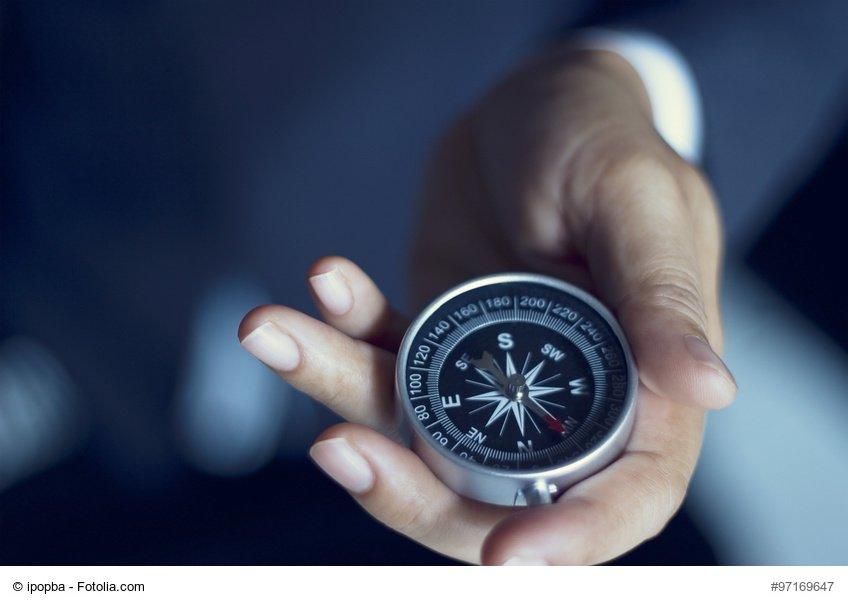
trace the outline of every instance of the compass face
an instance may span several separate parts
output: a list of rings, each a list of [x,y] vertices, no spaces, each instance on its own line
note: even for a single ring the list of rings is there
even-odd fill
[[[612,434],[625,415],[632,397],[632,371],[619,328],[606,310],[594,298],[563,282],[515,273],[504,277],[495,276],[456,288],[425,311],[405,339],[398,364],[398,381],[404,407],[417,432],[447,457],[457,458],[488,468],[526,472],[561,467],[586,455]]]

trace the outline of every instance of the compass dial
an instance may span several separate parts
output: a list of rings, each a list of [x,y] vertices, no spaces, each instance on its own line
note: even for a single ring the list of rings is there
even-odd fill
[[[511,274],[480,279],[452,290],[429,307],[415,323],[406,337],[399,356],[397,377],[401,403],[416,433],[443,457],[491,471],[532,472],[560,468],[585,458],[609,441],[628,416],[634,399],[635,375],[625,341],[614,319],[595,299],[566,283],[527,274]]]

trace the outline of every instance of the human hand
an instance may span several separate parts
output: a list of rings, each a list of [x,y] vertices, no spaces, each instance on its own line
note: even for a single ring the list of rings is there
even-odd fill
[[[653,128],[649,102],[637,74],[618,55],[597,51],[568,52],[549,55],[526,66],[500,85],[451,130],[439,146],[427,176],[410,267],[416,303],[423,304],[455,284],[485,274],[524,269],[562,278],[596,294],[619,317],[634,351],[642,382],[655,393],[679,403],[710,409],[725,407],[735,398],[736,383],[715,351],[723,347],[717,291],[721,258],[721,228],[713,195],[703,175],[669,148]]]
[[[613,57],[600,52],[544,60],[512,77],[454,129],[437,154],[427,185],[413,264],[417,296],[427,298],[466,278],[499,270],[530,269],[561,277],[595,291],[618,314],[632,344],[643,381],[632,438],[620,460],[571,488],[554,505],[518,511],[467,500],[446,488],[414,453],[396,442],[393,384],[394,355],[406,323],[359,268],[343,258],[325,258],[312,267],[310,283],[326,324],[284,307],[266,306],[249,313],[238,330],[244,346],[293,385],[351,421],[323,432],[311,450],[312,458],[378,520],[434,550],[465,561],[498,564],[506,562],[595,563],[612,559],[658,533],[681,504],[700,449],[704,408],[718,408],[732,400],[736,386],[707,343],[720,350],[721,340],[717,298],[720,236],[714,202],[702,177],[664,145],[650,126],[649,111],[636,76]]]

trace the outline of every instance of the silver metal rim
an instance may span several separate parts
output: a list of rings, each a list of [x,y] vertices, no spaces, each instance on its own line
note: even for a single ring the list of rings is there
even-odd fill
[[[529,273],[502,273],[477,278],[464,282],[442,294],[432,302],[419,314],[406,331],[398,353],[395,377],[395,386],[398,402],[407,425],[412,427],[416,437],[432,450],[424,460],[435,454],[461,469],[473,474],[483,474],[492,478],[501,478],[511,485],[517,481],[524,485],[543,480],[564,488],[563,481],[570,485],[595,473],[610,463],[623,450],[632,427],[638,384],[637,371],[629,346],[622,329],[610,311],[595,297],[570,283],[546,276]],[[460,294],[483,286],[513,282],[524,282],[540,284],[564,291],[589,305],[605,320],[621,343],[624,354],[628,376],[628,386],[624,402],[624,412],[606,437],[581,457],[566,464],[527,471],[514,471],[494,469],[468,460],[442,448],[412,415],[412,405],[403,387],[405,365],[400,362],[407,358],[413,339],[423,325],[438,308]],[[462,492],[473,498],[480,497]]]

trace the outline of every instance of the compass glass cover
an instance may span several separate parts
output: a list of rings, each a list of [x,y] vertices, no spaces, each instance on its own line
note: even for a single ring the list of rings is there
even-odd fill
[[[408,338],[409,347],[401,355],[399,377],[404,404],[419,433],[444,452],[489,468],[523,471],[559,467],[585,455],[612,433],[626,412],[629,372],[624,347],[616,332],[594,306],[566,290],[544,282],[523,280],[488,283],[457,294],[429,313],[415,333]]]

